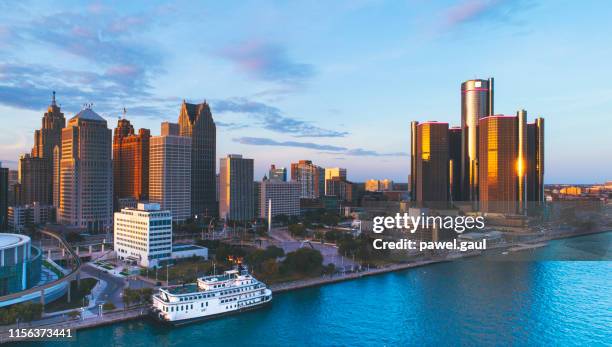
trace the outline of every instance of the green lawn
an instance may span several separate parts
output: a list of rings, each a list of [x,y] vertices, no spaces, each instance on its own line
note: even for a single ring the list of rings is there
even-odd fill
[[[80,289],[81,290],[77,289],[77,283],[75,279],[71,283],[71,301],[69,304],[67,301],[67,294],[56,300],[45,305],[45,312],[61,311],[74,308],[79,308],[83,306],[83,299],[86,295],[90,294],[91,290],[96,284],[98,281],[93,278],[86,278],[81,280]],[[85,300],[86,305],[88,300]]]

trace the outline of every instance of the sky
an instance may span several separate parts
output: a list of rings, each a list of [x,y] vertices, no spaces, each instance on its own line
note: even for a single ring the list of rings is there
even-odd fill
[[[34,130],[39,128],[53,90],[68,120],[88,102],[114,128],[124,107],[135,128],[150,128],[153,135],[159,134],[161,121],[177,122],[181,101],[209,103],[217,126],[217,157],[232,153],[255,159],[255,179],[263,177],[271,163],[289,168],[291,162],[306,158],[323,167],[347,167],[349,180],[358,182],[374,178],[406,182],[409,173],[410,121],[438,120],[460,125],[460,83],[471,78],[495,78],[495,113],[512,114],[524,107],[530,120],[541,115],[546,121],[545,179],[547,183],[595,183],[612,179],[612,132],[609,124],[612,114],[612,20],[612,1],[455,0],[451,1],[406,0],[302,1],[104,1],[0,1],[0,162],[15,169],[19,155],[31,151]]]

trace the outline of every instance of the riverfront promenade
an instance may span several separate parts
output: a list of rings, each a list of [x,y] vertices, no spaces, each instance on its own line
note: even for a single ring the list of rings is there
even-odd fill
[[[78,318],[70,320],[65,320],[58,322],[40,325],[35,323],[29,324],[27,323],[18,325],[2,326],[0,333],[0,344],[9,342],[24,341],[21,339],[10,338],[9,330],[12,329],[23,328],[27,329],[31,328],[54,329],[72,329],[72,335],[76,337],[76,331],[89,328],[116,323],[128,320],[136,319],[148,314],[148,309],[145,307],[138,307],[125,310],[121,310],[105,313],[101,316],[88,317],[84,319]]]

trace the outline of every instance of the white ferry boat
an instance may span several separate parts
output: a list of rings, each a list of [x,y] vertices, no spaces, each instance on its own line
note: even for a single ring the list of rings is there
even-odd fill
[[[179,325],[198,320],[214,318],[223,315],[240,312],[260,307],[272,301],[272,291],[263,283],[251,276],[247,270],[239,268],[229,271],[225,271],[223,275],[199,277],[196,283],[160,288],[158,293],[153,295],[152,306],[152,311],[155,317],[163,322]]]

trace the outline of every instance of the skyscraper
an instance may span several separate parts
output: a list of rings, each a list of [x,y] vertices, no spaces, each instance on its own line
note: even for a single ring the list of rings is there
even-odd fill
[[[53,203],[53,170],[54,166],[53,155],[53,151],[56,146],[61,146],[61,132],[65,125],[65,120],[64,116],[56,102],[55,96],[55,92],[53,92],[51,104],[48,108],[47,112],[43,115],[41,129],[35,131],[34,140],[34,145],[30,154],[22,155],[19,161],[19,181],[21,185],[20,197],[19,201],[14,202],[19,205],[30,204],[35,202],[46,205]]]
[[[19,181],[21,184],[21,191],[19,195],[19,201],[16,202],[17,205],[23,205],[37,203],[46,205],[51,203],[52,187],[50,183],[49,177],[52,173],[50,169],[52,161],[51,162],[45,158],[39,157],[34,157],[29,154],[25,154],[20,157],[18,169]]]
[[[450,185],[449,189],[450,193],[449,198],[453,201],[462,201],[461,194],[461,141],[462,129],[459,127],[449,128],[449,185]]]
[[[527,123],[527,201],[532,202],[539,203],[544,201],[544,118],[537,118],[533,123]]]
[[[353,184],[340,176],[334,176],[331,178],[325,180],[326,190],[326,196],[335,196],[341,201],[348,202],[352,202],[353,198]]]
[[[275,179],[283,181],[287,181],[287,171],[285,167],[282,167],[278,168],[273,164],[272,164],[269,170],[268,177],[271,179]]]
[[[257,216],[263,218],[267,218],[269,213],[270,199],[272,202],[271,216],[274,217],[279,215],[296,216],[300,214],[300,199],[301,187],[299,183],[295,181],[288,182],[275,179],[270,179],[266,180],[263,180],[260,185],[260,199],[255,203],[259,205],[260,214]]]
[[[8,223],[7,216],[8,218],[8,202],[9,172],[9,168],[2,168],[0,162],[0,231],[3,231],[7,229]]]
[[[417,124],[416,139],[416,150],[412,150],[415,154],[415,170],[412,174],[416,187],[416,202],[432,205],[448,201],[449,189],[449,128],[448,123],[429,121]]]
[[[337,167],[338,168],[325,168],[325,195],[331,195],[328,190],[328,186],[327,181],[332,179],[336,177],[340,178],[342,180],[346,181],[347,177],[347,171],[345,168],[341,168]]]
[[[254,202],[253,171],[254,163],[253,159],[247,159],[237,154],[231,154],[224,158],[220,158],[220,182],[219,213],[220,217],[226,220],[241,221],[247,221],[253,219],[254,215]]]
[[[53,92],[52,101],[47,111],[43,116],[41,129],[35,131],[35,135],[34,146],[31,153],[33,157],[45,158],[52,161],[53,153],[54,146],[61,146],[61,138],[62,130],[65,126],[65,118],[60,108],[56,103],[55,92]]]
[[[215,180],[216,170],[216,128],[209,105],[205,102],[200,104],[191,104],[183,101],[181,108],[178,122],[181,136],[186,136],[192,138],[191,161],[191,184],[192,190],[191,201],[192,215],[211,216],[217,216],[217,211],[216,194],[215,190],[216,184]]]
[[[191,216],[191,181],[192,138],[188,137],[184,137],[165,133],[164,135],[151,137],[150,142],[149,167],[149,201],[160,205],[162,210],[171,210],[173,222],[181,222],[187,219]]]
[[[519,199],[520,160],[519,153],[519,117],[511,116],[496,115],[482,118],[479,122],[480,136],[479,150],[480,154],[480,163],[479,170],[480,182],[479,186],[480,210],[484,212],[516,213]]]
[[[309,160],[301,160],[297,163],[291,163],[291,179],[300,183],[301,185],[301,198],[314,199],[322,197],[325,193],[325,169],[315,165]]]
[[[493,110],[494,82],[492,77],[488,80],[483,80],[479,79],[465,81],[461,86],[461,114],[462,144],[461,148],[462,154],[461,170],[462,190],[462,196],[464,200],[474,201],[478,200],[478,186],[479,182],[478,173],[479,159],[478,155],[479,131],[478,133],[479,119],[484,117],[493,115]]]
[[[112,131],[108,129],[106,120],[93,111],[90,107],[86,107],[75,116],[69,120],[67,127],[62,130],[62,152],[60,166],[60,204],[58,212],[58,222],[82,228],[92,232],[99,232],[108,231],[112,223],[112,193],[113,189],[112,176]]]
[[[150,132],[148,129],[140,129],[136,135],[133,127],[127,119],[120,119],[115,130],[113,140],[113,162],[114,196],[115,210],[119,209],[118,203],[119,199],[132,198],[137,201],[148,199],[149,181],[149,154]]]

